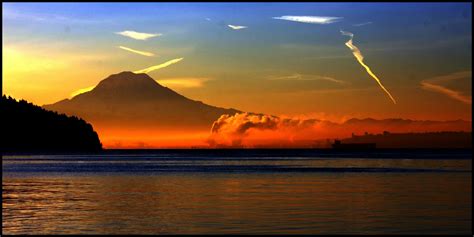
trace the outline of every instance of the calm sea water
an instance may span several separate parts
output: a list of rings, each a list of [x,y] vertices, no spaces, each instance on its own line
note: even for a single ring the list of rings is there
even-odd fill
[[[433,234],[472,234],[472,151],[392,151],[364,153],[301,150],[251,151],[234,150],[224,151],[112,151],[97,155],[3,155],[2,222],[3,234],[269,234]]]

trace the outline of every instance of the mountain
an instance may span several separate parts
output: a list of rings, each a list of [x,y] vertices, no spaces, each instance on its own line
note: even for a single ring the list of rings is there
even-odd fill
[[[49,105],[44,104],[42,108],[80,117],[91,123],[97,131],[104,146],[108,148],[161,148],[201,146],[206,145],[206,139],[214,121],[224,114],[233,114],[241,112],[237,110],[221,108],[205,104],[199,101],[192,100],[181,95],[168,88],[161,85],[148,75],[142,73],[122,72],[110,76],[100,81],[96,87],[90,91],[78,95],[70,99],[65,99]]]
[[[80,118],[74,117],[69,117],[63,114],[59,114],[34,105],[24,100],[17,101],[10,97],[2,96],[1,103],[3,115],[2,116],[2,143],[1,148],[2,152],[72,152],[93,152],[102,150],[102,145],[97,134],[91,125]]]
[[[53,104],[43,106],[44,108],[72,115],[80,116],[98,127],[114,127],[123,129],[148,128],[158,128],[166,130],[195,129],[210,129],[214,121],[224,114],[234,114],[240,111],[233,109],[226,109],[208,105],[201,102],[189,99],[158,83],[148,75],[143,73],[137,74],[130,72],[123,72],[111,75],[102,81],[91,91],[80,94],[70,99],[65,99]]]

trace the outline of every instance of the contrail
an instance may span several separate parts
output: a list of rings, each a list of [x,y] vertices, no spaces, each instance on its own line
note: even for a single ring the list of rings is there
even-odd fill
[[[169,66],[178,62],[184,59],[185,58],[177,58],[158,65],[153,66],[140,70],[134,71],[134,73],[148,73],[152,71],[156,70]]]
[[[127,47],[121,46],[118,47],[124,50],[128,50],[127,51],[131,52],[145,56],[152,57],[150,56],[154,56],[154,54],[150,52],[141,51],[132,49]]]
[[[352,33],[340,30],[340,31],[343,35],[350,36],[350,40],[345,43],[345,45],[351,49],[353,53],[353,54],[361,65],[365,68],[368,74],[373,78],[374,78],[379,85],[385,92],[390,98],[394,104],[397,104],[395,100],[387,89],[384,87],[379,79],[363,61],[363,56],[360,51],[352,42],[354,34]]]

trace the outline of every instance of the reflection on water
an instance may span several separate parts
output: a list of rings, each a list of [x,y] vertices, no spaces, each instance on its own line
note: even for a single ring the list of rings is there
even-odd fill
[[[57,167],[75,164],[76,158],[66,161],[45,163],[39,159],[27,161],[28,166],[21,166],[19,160],[10,160],[8,156],[4,160],[3,193],[3,234],[32,234],[176,234],[235,233],[274,234],[278,233],[295,234],[365,234],[388,233],[471,233],[472,207],[470,160],[439,161],[425,160],[425,168],[448,168],[452,170],[470,170],[465,172],[300,172],[229,172],[183,172],[145,172],[140,174],[128,172],[82,172],[60,171],[37,173],[28,171],[33,164]],[[325,161],[325,167],[354,166],[372,167],[377,164],[382,167],[402,167],[421,168],[409,160],[384,162],[373,160],[355,162],[351,158],[344,161]],[[310,167],[324,165],[310,159],[306,164],[288,161],[278,164],[271,163],[271,167],[292,165]],[[250,164],[240,162],[234,163],[215,163],[208,161],[208,165],[225,166],[231,171],[233,165],[254,166],[256,161],[249,160]]]

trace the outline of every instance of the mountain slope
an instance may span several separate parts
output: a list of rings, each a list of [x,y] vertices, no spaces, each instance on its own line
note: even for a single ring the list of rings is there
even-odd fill
[[[62,112],[67,114],[79,116],[99,126],[118,126],[124,128],[131,128],[144,127],[170,129],[187,129],[191,128],[202,129],[210,129],[214,120],[223,114],[233,114],[240,111],[233,109],[227,109],[211,106],[198,101],[191,100],[181,95],[166,87],[162,86],[146,74],[137,74],[130,72],[123,72],[109,76],[103,80],[92,90],[88,92],[80,94],[71,99],[66,99],[53,104],[42,106],[47,109]]]

